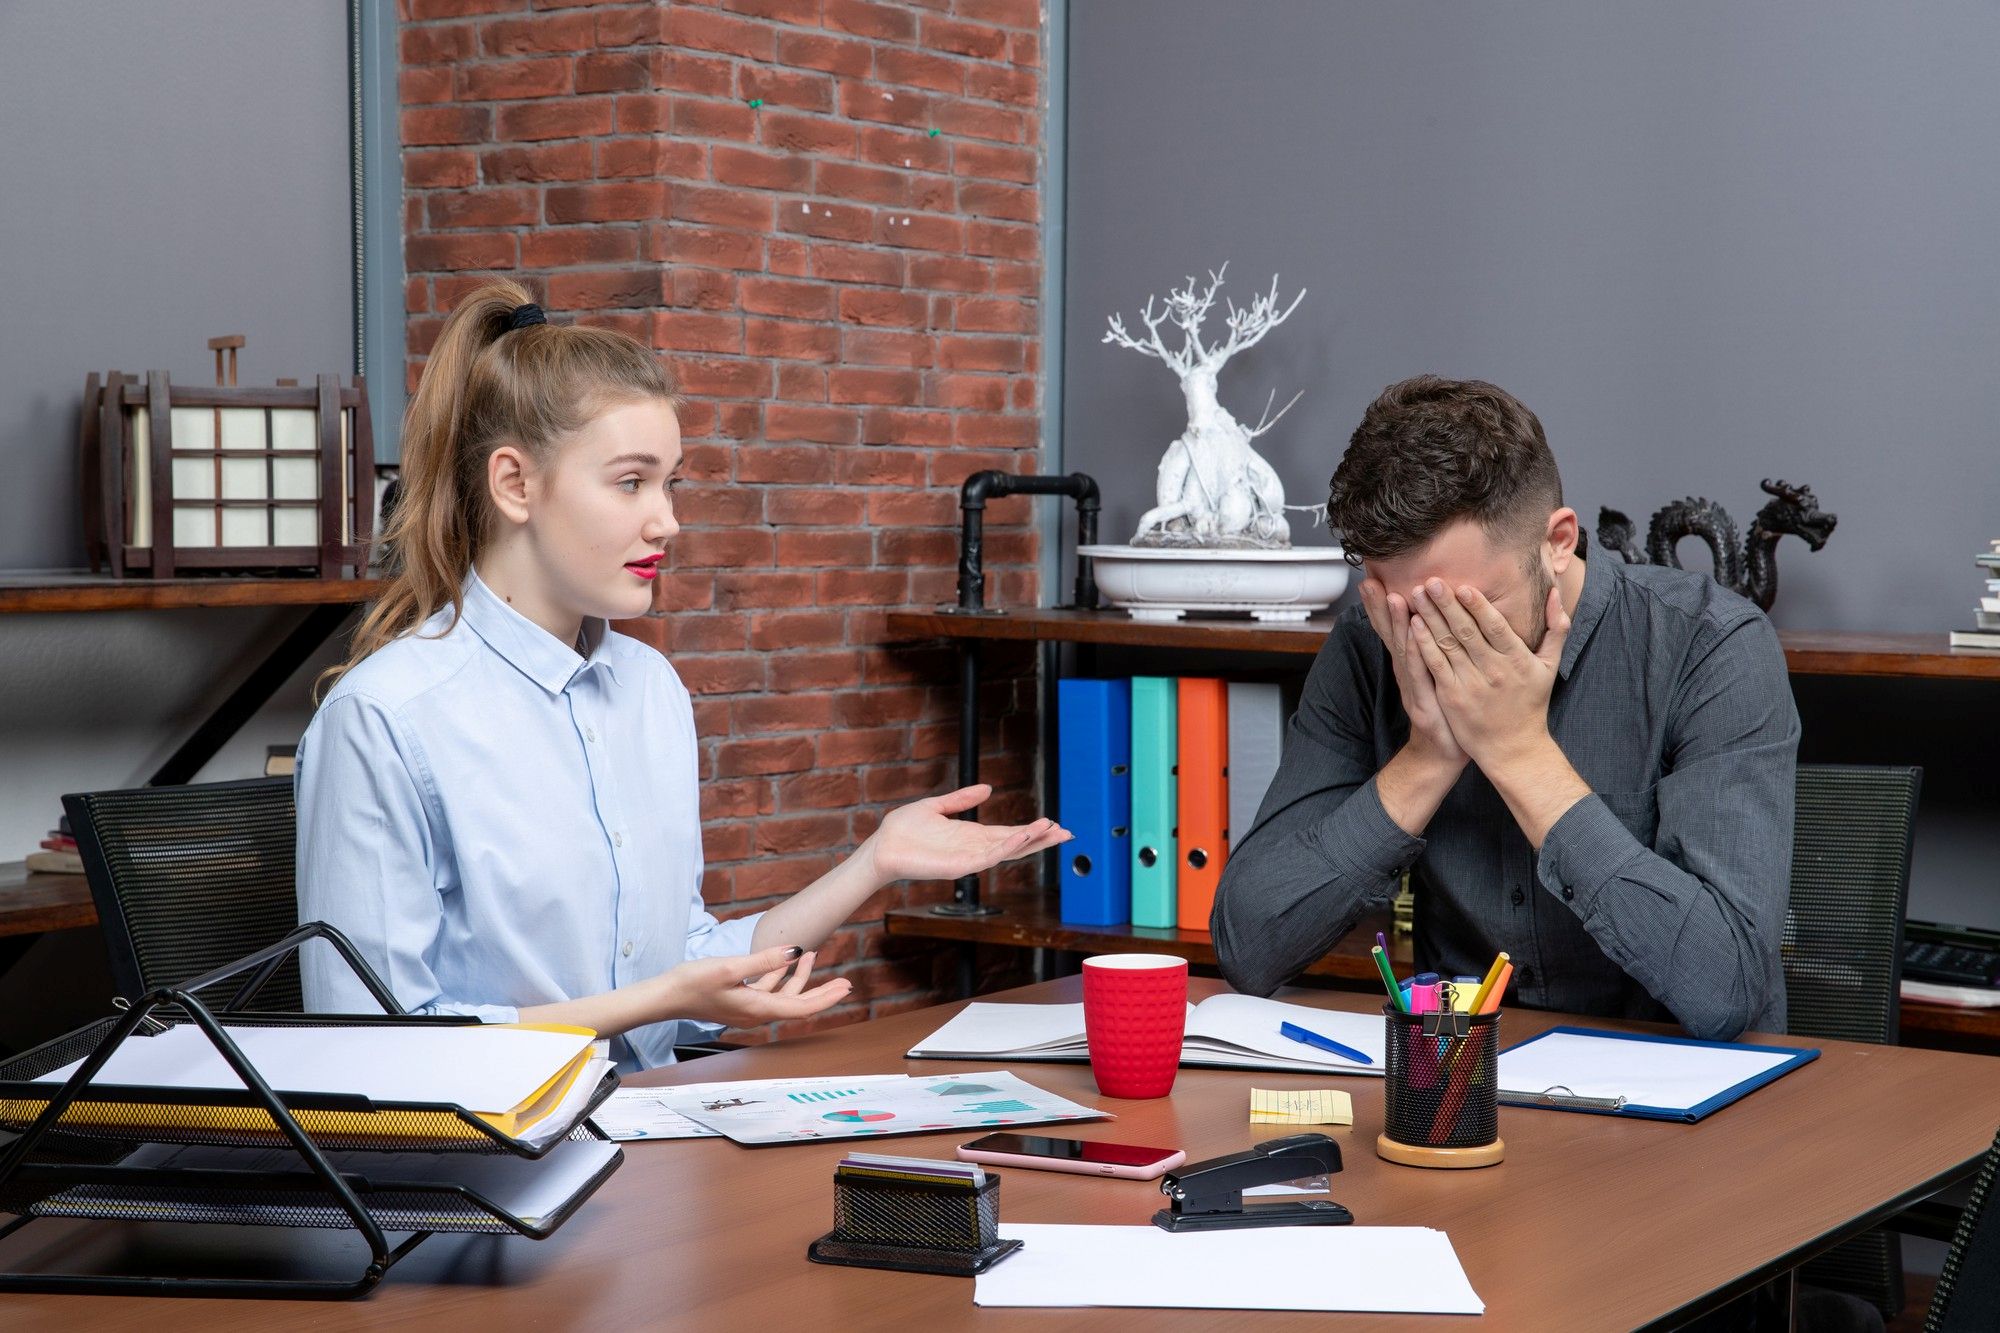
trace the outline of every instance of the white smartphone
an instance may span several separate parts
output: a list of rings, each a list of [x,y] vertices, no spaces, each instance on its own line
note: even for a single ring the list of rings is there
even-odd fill
[[[960,1159],[981,1163],[1139,1180],[1153,1180],[1186,1161],[1184,1150],[996,1132],[957,1147],[956,1154]]]

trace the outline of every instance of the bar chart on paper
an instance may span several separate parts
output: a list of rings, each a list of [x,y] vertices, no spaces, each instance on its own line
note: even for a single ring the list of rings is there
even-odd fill
[[[1007,1073],[993,1070],[975,1075],[943,1074],[924,1078],[855,1076],[821,1087],[799,1087],[761,1092],[746,1084],[735,1096],[700,1101],[678,1109],[690,1120],[741,1143],[779,1143],[859,1136],[965,1130],[970,1127],[1103,1118],[1104,1112],[1063,1099]]]

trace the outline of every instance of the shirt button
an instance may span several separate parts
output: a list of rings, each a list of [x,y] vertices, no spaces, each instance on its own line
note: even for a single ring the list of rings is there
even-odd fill
[[[1564,887],[1561,895],[1564,901],[1573,901],[1574,897],[1574,893],[1572,889],[1568,887]]]
[[[593,728],[585,727],[585,735],[586,741],[594,743],[597,739]]]
[[[1511,901],[1517,907],[1523,905],[1525,898],[1524,890],[1517,888],[1512,892]]]
[[[622,955],[628,958],[632,956],[634,949],[634,943],[629,940],[622,945]]]
[[[622,832],[613,832],[613,841],[615,846],[622,848],[623,843]]]

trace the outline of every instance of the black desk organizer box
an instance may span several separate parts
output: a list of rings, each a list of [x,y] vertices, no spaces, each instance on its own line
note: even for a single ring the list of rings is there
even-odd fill
[[[974,1276],[1022,1247],[1020,1241],[997,1238],[999,1175],[990,1173],[982,1186],[891,1180],[844,1178],[835,1173],[835,1229],[808,1246],[808,1258],[820,1263],[883,1268],[928,1274]]]
[[[220,981],[252,973],[220,1012],[231,1025],[276,1027],[398,1025],[464,1026],[464,1017],[407,1016],[348,940],[331,926],[310,922],[275,944],[178,987],[156,989],[131,1008],[0,1063],[0,1128],[21,1130],[0,1154],[0,1211],[17,1215],[0,1230],[3,1239],[42,1217],[352,1229],[366,1240],[372,1256],[360,1275],[349,1281],[0,1272],[0,1291],[343,1299],[363,1295],[423,1240],[440,1232],[519,1234],[542,1240],[559,1228],[623,1161],[622,1151],[564,1207],[531,1226],[458,1184],[424,1181],[422,1161],[431,1153],[503,1153],[538,1160],[564,1138],[534,1147],[510,1138],[460,1106],[377,1103],[351,1095],[294,1095],[280,1100],[225,1032],[218,1017],[195,993]],[[116,1086],[80,1096],[113,1050],[142,1027],[189,1022],[200,1026],[247,1086],[238,1092]],[[240,1012],[290,955],[313,938],[329,941],[385,1010],[385,1016],[270,1015]],[[299,1160],[289,1171],[203,1170],[120,1165],[142,1143],[292,1148]],[[80,1099],[89,1104],[133,1103],[172,1110],[137,1139],[129,1129],[57,1123]],[[617,1074],[607,1070],[567,1139],[604,1139],[588,1118],[618,1085]],[[324,1153],[344,1150],[379,1151],[384,1166],[369,1175],[336,1172]],[[61,1086],[32,1080],[85,1056],[85,1064]],[[422,1216],[421,1227],[392,1249],[384,1232],[410,1230],[412,1212]],[[366,1119],[377,1114],[394,1120],[370,1133]]]

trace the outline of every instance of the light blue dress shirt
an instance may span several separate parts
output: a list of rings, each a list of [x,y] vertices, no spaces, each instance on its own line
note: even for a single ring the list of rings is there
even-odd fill
[[[690,958],[747,954],[758,916],[719,922],[704,907],[695,732],[689,694],[662,654],[593,620],[585,623],[584,657],[501,601],[475,574],[465,583],[463,617],[448,633],[450,607],[348,670],[318,709],[298,749],[298,885],[301,921],[325,920],[345,932],[407,1010],[515,1021],[518,1008],[601,993],[657,975]],[[307,1008],[327,1012],[380,1011],[330,947],[317,943],[302,952]],[[612,1048],[626,1070],[672,1063],[674,1042],[713,1033],[711,1024],[668,1021],[633,1030]]]

